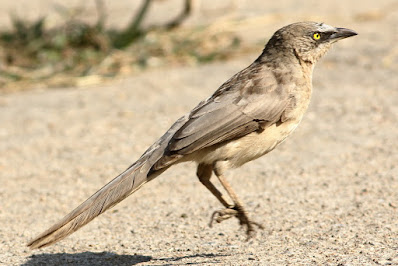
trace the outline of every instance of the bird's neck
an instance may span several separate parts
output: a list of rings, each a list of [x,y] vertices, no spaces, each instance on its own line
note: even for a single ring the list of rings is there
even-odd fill
[[[270,69],[279,74],[286,76],[286,74],[296,80],[302,82],[311,87],[312,80],[312,76],[314,65],[312,62],[303,60],[291,49],[284,51],[275,51],[266,47],[261,55],[257,58],[255,62],[265,66]]]
[[[295,97],[296,105],[304,110],[308,107],[312,93],[312,73],[314,64],[302,60],[293,53],[286,52],[277,54],[269,53],[265,50],[255,62],[273,72],[274,76],[277,81],[277,83],[283,86],[289,90],[289,94]]]

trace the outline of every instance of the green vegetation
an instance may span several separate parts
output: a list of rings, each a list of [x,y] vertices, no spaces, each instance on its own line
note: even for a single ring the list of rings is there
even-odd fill
[[[44,17],[32,22],[27,21],[12,15],[12,29],[0,32],[0,89],[5,90],[18,90],[28,86],[45,87],[76,86],[101,82],[108,78],[132,73],[149,67],[194,64],[229,58],[240,45],[240,41],[234,34],[224,31],[215,30],[210,27],[183,28],[178,25],[189,15],[191,1],[186,1],[183,13],[166,25],[143,28],[141,23],[152,1],[146,0],[127,28],[120,30],[108,29],[104,27],[105,13],[98,0],[98,22],[91,24],[86,23],[79,19],[79,15],[72,15],[61,9],[57,11],[63,14],[64,22],[50,29],[46,27],[46,18]]]

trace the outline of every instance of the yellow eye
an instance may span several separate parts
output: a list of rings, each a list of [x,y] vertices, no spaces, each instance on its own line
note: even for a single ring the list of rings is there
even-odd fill
[[[315,40],[319,40],[321,37],[320,33],[314,33],[313,36],[314,41]]]

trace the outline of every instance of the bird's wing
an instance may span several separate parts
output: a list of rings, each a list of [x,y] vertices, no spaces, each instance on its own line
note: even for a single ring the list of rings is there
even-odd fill
[[[285,109],[289,103],[289,92],[288,88],[278,84],[273,74],[269,71],[257,70],[249,67],[236,75],[224,84],[214,93],[212,97],[201,103],[190,113],[189,119],[172,137],[167,148],[170,154],[186,155],[201,149],[207,147],[233,139],[241,137],[255,131],[259,131],[276,122],[280,119]]]

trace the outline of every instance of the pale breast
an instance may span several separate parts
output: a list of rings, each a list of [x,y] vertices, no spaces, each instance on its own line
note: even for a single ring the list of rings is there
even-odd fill
[[[240,138],[225,143],[217,147],[213,147],[196,155],[194,160],[200,163],[212,164],[216,161],[224,160],[228,161],[231,167],[238,167],[248,162],[258,158],[274,149],[279,144],[285,140],[298,125],[300,121],[298,120],[291,120],[278,125],[274,124],[267,128],[261,132],[254,132]]]

